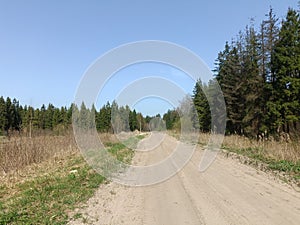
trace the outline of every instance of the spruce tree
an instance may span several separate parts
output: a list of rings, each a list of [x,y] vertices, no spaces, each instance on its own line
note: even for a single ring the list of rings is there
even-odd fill
[[[5,107],[6,112],[5,110],[5,117],[6,119],[5,118],[4,128],[7,134],[8,134],[9,130],[12,126],[13,109],[11,100],[8,96],[5,103],[6,106]]]
[[[253,27],[249,27],[251,28],[246,28],[244,48],[243,56],[242,63],[243,61],[242,70],[242,74],[245,80],[244,83],[244,91],[245,107],[244,105],[245,113],[242,122],[243,129],[244,133],[250,136],[256,136],[260,131],[262,119],[263,95],[262,96],[263,88],[263,77],[259,73],[259,68],[258,63],[259,59],[258,52],[258,36],[255,31]]]
[[[137,129],[138,129],[138,127],[137,114],[135,110],[131,111],[129,113],[129,122],[130,130],[133,131]]]
[[[224,97],[226,105],[227,113],[227,132],[232,134],[233,133],[241,134],[243,131],[242,122],[244,115],[245,92],[244,88],[246,79],[242,76],[241,53],[241,49],[239,54],[238,49],[238,45],[240,45],[240,42],[238,42],[237,46],[231,46],[227,43],[226,43],[224,51],[220,53],[217,60],[216,65],[217,66],[215,70],[216,74],[216,78],[220,85],[223,92]]]
[[[281,129],[285,132],[289,133],[291,129],[296,130],[300,120],[300,103],[299,105],[300,97],[300,26],[299,15],[294,9],[289,9],[286,18],[283,22],[279,34],[279,38],[274,48],[274,52],[272,56],[272,71],[274,74],[275,80],[273,85],[274,89],[275,100],[273,103],[273,114],[281,116],[276,118],[275,123],[279,132]]]
[[[204,90],[208,91],[207,90],[207,86],[203,84],[201,80],[198,80],[195,85],[193,92],[193,96],[192,97],[194,105],[197,115],[192,115],[193,125],[194,128],[199,129],[203,132],[207,132],[210,131],[211,118],[210,107],[206,96]]]
[[[5,101],[2,95],[0,98],[0,135],[2,135],[4,131],[6,120],[6,106]]]

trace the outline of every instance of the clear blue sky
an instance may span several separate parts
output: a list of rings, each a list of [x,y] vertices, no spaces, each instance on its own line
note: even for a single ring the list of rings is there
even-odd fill
[[[188,48],[197,54],[212,68],[219,51],[223,50],[224,44],[232,38],[250,22],[250,18],[254,18],[256,26],[263,20],[271,4],[277,17],[284,17],[289,6],[297,9],[297,0],[211,0],[207,1],[195,0],[180,1],[174,0],[144,0],[76,1],[67,0],[31,1],[0,0],[0,96],[17,98],[22,105],[27,104],[39,107],[50,102],[57,106],[69,105],[72,101],[81,78],[88,67],[94,60],[109,50],[127,42],[146,40],[161,40],[173,42]],[[112,93],[119,93],[120,85],[111,85],[109,90],[98,97],[100,105],[114,97]],[[151,103],[147,102],[143,107],[139,106],[139,110],[152,114],[156,111],[160,113],[165,109],[145,108]],[[185,91],[190,92],[193,86],[192,81],[180,82],[186,86]],[[147,65],[141,73],[148,74]],[[150,72],[159,72],[159,67]]]

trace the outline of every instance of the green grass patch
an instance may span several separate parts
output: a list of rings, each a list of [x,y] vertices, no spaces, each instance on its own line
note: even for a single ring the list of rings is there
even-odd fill
[[[134,155],[134,149],[136,149],[138,142],[144,138],[145,138],[145,135],[136,135],[138,136],[133,136],[129,138],[121,143],[107,143],[108,151],[109,152],[116,156],[118,160],[128,164],[129,163],[130,163]]]
[[[285,160],[279,160],[281,161],[276,161],[270,162],[269,167],[270,168],[276,170],[287,172],[289,172],[294,173],[298,178],[300,175],[300,163],[299,161],[296,163]],[[298,173],[298,177],[297,175]]]
[[[134,155],[134,151],[126,147],[127,146],[121,143],[116,143],[118,144],[114,144],[107,149],[108,152],[112,153],[112,155],[116,156],[117,160],[118,160],[125,163],[130,163]]]
[[[105,178],[93,171],[84,161],[81,157],[77,157],[70,160],[60,173],[53,173],[39,177],[31,181],[27,181],[16,186],[16,194],[5,199],[0,198],[0,224],[65,224],[68,220],[67,211],[73,210],[76,205],[87,200],[92,196],[94,192],[105,179]],[[70,170],[76,167],[76,172],[70,173]],[[1,190],[7,189],[8,188],[2,185]]]
[[[29,180],[15,185],[13,191],[6,185],[0,185],[0,225],[9,224],[65,224],[69,221],[68,213],[74,210],[81,202],[85,202],[91,197],[98,188],[100,184],[104,182],[105,178],[94,171],[85,161],[81,156],[71,156],[61,167],[46,175],[39,176],[33,180]],[[133,147],[145,136],[139,136],[135,137],[131,137],[123,143],[108,143],[107,148],[112,155],[116,156],[118,160],[129,163],[134,155],[134,151],[128,148],[128,145]],[[79,218],[83,216],[80,214],[75,214],[74,217]]]
[[[231,152],[235,152],[235,153],[246,156],[250,158],[267,164],[270,169],[272,170],[285,172],[293,177],[295,180],[300,181],[300,161],[294,162],[293,162],[286,160],[277,160],[273,158],[267,157],[264,153],[264,152],[263,148],[257,148],[259,147],[251,148],[243,148],[237,149],[229,147],[223,146],[223,149],[227,150]]]
[[[222,148],[229,151],[234,152],[238,154],[246,156],[250,158],[265,162],[268,162],[268,159],[264,156],[263,151],[265,151],[261,148],[256,147],[254,148],[241,148],[237,149],[224,146]]]

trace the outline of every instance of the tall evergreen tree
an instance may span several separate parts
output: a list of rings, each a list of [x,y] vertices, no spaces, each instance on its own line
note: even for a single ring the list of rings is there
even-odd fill
[[[277,130],[279,131],[281,126],[284,132],[290,132],[290,129],[298,129],[300,118],[300,103],[299,105],[300,97],[300,26],[299,15],[294,9],[289,9],[286,18],[283,22],[279,34],[279,38],[274,48],[274,52],[272,56],[272,71],[274,75],[274,88],[275,100],[273,104],[274,105],[273,114],[278,115],[280,114],[280,117],[275,118],[274,124],[277,125]]]
[[[51,103],[49,103],[46,111],[45,124],[45,128],[51,130],[52,130],[53,126],[53,116],[55,108]]]
[[[22,120],[21,119],[20,110],[19,101],[17,101],[14,97],[11,107],[12,116],[11,121],[11,128],[14,130],[20,131],[21,127]]]
[[[89,111],[84,102],[82,102],[80,107],[79,114],[79,124],[80,128],[84,129],[88,129],[89,127]]]
[[[60,124],[62,124],[63,120],[62,119],[60,110],[57,108],[55,108],[53,113],[52,120],[52,127],[54,128]]]
[[[264,82],[262,76],[260,76],[258,63],[259,59],[258,52],[258,36],[255,31],[253,27],[249,27],[251,28],[246,28],[244,49],[242,63],[242,74],[245,80],[244,85],[245,113],[242,121],[244,132],[245,134],[254,136],[258,134],[260,130],[262,119],[263,95],[263,84]]]
[[[271,70],[271,59],[276,41],[278,40],[279,29],[278,24],[278,19],[273,12],[273,8],[270,8],[269,13],[265,16],[267,16],[267,19],[262,21],[260,32],[258,36],[259,36],[259,42],[260,46],[259,51],[259,56],[260,74],[262,77],[264,82],[271,83],[275,82],[274,81],[274,75]]]
[[[138,129],[138,127],[137,114],[135,110],[131,111],[129,113],[129,122],[130,130],[133,131],[137,129]]]
[[[165,121],[166,125],[166,129],[170,130],[175,128],[175,125],[180,122],[180,118],[178,112],[174,109],[172,110],[168,110],[163,116],[163,120]],[[197,129],[199,128],[199,124],[193,124],[193,126],[197,128]],[[194,119],[193,122],[195,123]]]
[[[7,96],[6,103],[6,109],[5,114],[6,120],[5,118],[4,128],[7,134],[8,134],[9,130],[10,129],[12,125],[13,109],[11,99],[8,97]]]
[[[243,79],[241,62],[237,46],[231,46],[227,43],[226,43],[224,51],[220,53],[217,60],[215,72],[216,72],[216,78],[220,85],[223,92],[226,104],[227,114],[228,117],[227,122],[227,130],[230,134],[235,133],[241,134],[243,131],[242,122],[244,115],[245,109],[244,111],[245,104],[244,94],[245,92],[244,87],[245,79]]]
[[[274,102],[275,98],[274,91],[274,86],[275,78],[274,73],[272,70],[272,57],[274,50],[275,44],[278,39],[279,30],[278,23],[278,18],[274,15],[272,7],[267,15],[267,19],[262,22],[259,37],[259,42],[260,46],[259,51],[259,62],[260,74],[264,82],[262,98],[262,109],[263,116],[262,120],[261,131],[264,132],[268,131],[272,133],[276,130],[276,125],[274,125],[275,118],[279,115],[276,109],[276,105]]]
[[[207,86],[203,84],[201,80],[198,80],[195,85],[193,92],[193,96],[192,96],[195,109],[197,113],[197,115],[192,115],[193,125],[194,128],[199,129],[203,132],[207,132],[210,131],[211,117],[210,109],[208,101],[204,91],[202,90],[206,89],[207,92]]]
[[[39,122],[39,126],[41,129],[45,129],[46,127],[46,116],[47,116],[46,112],[46,108],[44,104],[41,106],[40,113]]]
[[[1,95],[0,100],[0,135],[2,135],[5,129],[3,128],[5,128],[6,120],[7,119],[6,116],[6,106],[4,98]]]

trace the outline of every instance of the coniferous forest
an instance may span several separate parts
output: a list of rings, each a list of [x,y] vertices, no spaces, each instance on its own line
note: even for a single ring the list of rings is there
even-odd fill
[[[254,136],[260,133],[273,134],[277,135],[283,132],[296,137],[300,130],[300,23],[299,12],[293,9],[289,9],[285,18],[281,21],[275,16],[271,8],[264,21],[262,21],[258,30],[255,29],[253,25],[247,26],[245,30],[239,33],[237,37],[230,43],[226,43],[224,50],[219,53],[216,63],[215,75],[222,89],[226,103],[228,117],[227,126],[227,132],[231,134],[234,133]],[[196,91],[194,96],[198,97],[199,95]]]
[[[261,22],[259,28],[255,28],[252,23],[243,30],[239,32],[235,38],[225,44],[224,50],[219,53],[216,61],[214,70],[215,78],[219,83],[223,93],[226,104],[227,114],[227,120],[226,133],[244,135],[250,137],[267,136],[271,135],[278,138],[281,134],[288,134],[292,137],[297,138],[300,130],[300,23],[299,12],[293,9],[289,9],[285,17],[282,21],[277,18],[271,8],[265,20]],[[208,84],[202,83],[200,79],[195,85],[192,97],[198,116],[198,126],[201,131],[206,132],[211,130],[211,122],[210,109],[205,93],[209,93],[214,81],[209,81]],[[215,100],[212,104],[219,104]],[[173,112],[169,111],[169,118]]]
[[[210,108],[205,93],[209,93],[214,81],[218,81],[223,93],[226,104],[227,114],[227,120],[226,133],[244,135],[250,137],[256,137],[260,134],[277,137],[282,134],[288,134],[292,137],[296,137],[300,130],[300,21],[299,12],[293,9],[289,9],[284,20],[279,20],[270,8],[270,10],[258,28],[253,25],[253,21],[241,31],[230,42],[226,42],[223,50],[219,53],[215,63],[215,80],[211,80],[206,84],[199,80],[194,87],[192,98],[198,118],[196,124],[194,120],[193,126],[203,132],[211,132],[211,121]],[[36,130],[43,130],[60,132],[70,127],[72,120],[72,113],[73,107],[78,107],[73,104],[69,107],[56,108],[53,104],[43,105],[36,109],[30,106],[21,106],[18,100],[0,97],[0,134],[4,135],[13,132],[25,132],[30,133]],[[112,109],[116,109],[122,115],[127,115],[127,118],[112,118],[120,120],[127,120],[124,126],[129,127],[120,127],[120,130],[149,130],[149,121],[154,117],[144,116],[126,106],[118,106],[116,102],[108,103],[97,111],[95,107],[88,109],[82,104],[79,111],[92,110],[95,114],[95,124],[98,131],[103,132],[112,132],[111,117]],[[177,109],[172,109],[163,115],[167,129],[175,129],[180,127],[180,117]],[[218,104],[217,100],[212,104]]]
[[[115,129],[130,131],[138,130],[143,131],[148,131],[149,129],[147,125],[152,118],[148,116],[144,117],[141,113],[137,113],[135,110],[131,110],[128,106],[119,106],[114,100],[111,104],[108,102],[97,111],[94,105],[91,109],[86,107],[84,103],[79,107],[73,104],[69,107],[56,108],[53,104],[48,104],[48,106],[43,105],[39,108],[35,108],[26,105],[24,106],[20,105],[18,100],[15,99],[11,100],[8,96],[5,100],[2,95],[0,98],[0,134],[5,135],[9,135],[12,133],[20,133],[22,132],[31,136],[32,133],[38,134],[43,133],[49,133],[53,132],[56,134],[63,134],[70,129],[72,122],[72,112],[79,112],[81,121],[83,123],[89,123],[95,118],[95,126],[99,132],[111,132]],[[115,123],[119,122],[120,126],[118,127],[112,127],[112,122]],[[112,118],[112,110],[118,114]],[[88,117],[93,116],[93,118],[85,118],[84,114]],[[160,117],[159,115],[154,117]],[[111,121],[113,120],[119,120],[117,121]]]
[[[266,19],[262,22],[258,31],[251,25],[247,27],[244,32],[240,32],[235,40],[230,43],[226,43],[224,50],[218,54],[215,71],[216,77],[223,91],[226,103],[228,116],[227,129],[228,133],[235,133],[249,135],[253,136],[263,132],[274,134],[282,132],[288,133],[295,136],[300,129],[300,91],[300,22],[299,13],[293,9],[289,9],[285,19],[281,22],[270,9]]]

